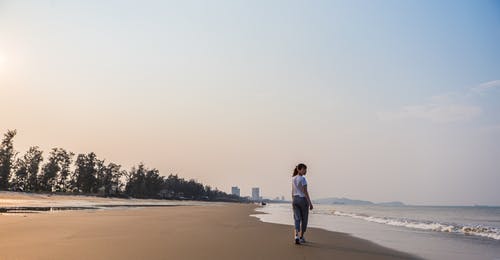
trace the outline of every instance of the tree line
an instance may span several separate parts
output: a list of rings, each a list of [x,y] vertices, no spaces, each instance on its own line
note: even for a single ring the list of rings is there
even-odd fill
[[[0,190],[31,192],[40,192],[82,194],[123,197],[145,198],[182,199],[229,201],[241,201],[245,199],[212,188],[193,179],[187,180],[176,175],[171,174],[167,177],[161,175],[157,169],[146,167],[142,162],[126,171],[118,164],[100,159],[93,152],[77,155],[62,148],[53,148],[44,162],[43,151],[37,146],[30,147],[24,155],[20,156],[14,148],[13,141],[17,131],[9,130],[5,133],[0,146]]]

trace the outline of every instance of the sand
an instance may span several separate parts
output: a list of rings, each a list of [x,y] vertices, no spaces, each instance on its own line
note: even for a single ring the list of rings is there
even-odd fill
[[[254,213],[255,205],[227,203],[207,206],[178,206],[155,208],[142,208],[95,210],[66,211],[47,213],[0,215],[0,259],[416,259],[412,256],[382,247],[367,241],[352,237],[346,234],[331,232],[313,228],[308,231],[307,237],[309,242],[303,245],[294,245],[292,237],[292,226],[264,223],[249,215]]]
[[[153,204],[182,205],[203,205],[208,202],[196,201],[186,201],[166,200],[142,199],[107,198],[103,197],[79,195],[71,195],[31,193],[0,191],[0,207],[76,207],[80,206],[91,207],[98,205],[134,205]]]

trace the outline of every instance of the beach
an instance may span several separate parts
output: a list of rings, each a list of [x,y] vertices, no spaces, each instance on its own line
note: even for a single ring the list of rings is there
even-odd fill
[[[500,259],[500,240],[498,239],[500,218],[500,207],[444,207],[408,206],[352,205],[338,205],[316,204],[309,216],[309,226],[336,232],[347,233],[353,236],[374,242],[379,245],[409,253],[425,259],[434,260],[467,260],[471,259],[482,260],[495,260]],[[292,212],[289,205],[281,203],[270,204],[256,209],[259,213],[255,214],[262,222],[292,225],[294,220],[290,219]]]
[[[368,241],[356,238],[346,234],[311,228],[307,234],[308,243],[301,245],[294,245],[292,238],[292,227],[287,225],[265,223],[250,215],[255,213],[256,204],[216,203],[212,205],[185,205],[165,207],[132,208],[58,211],[42,213],[21,213],[0,215],[0,245],[1,259],[335,259],[415,259],[410,255],[382,247]]]

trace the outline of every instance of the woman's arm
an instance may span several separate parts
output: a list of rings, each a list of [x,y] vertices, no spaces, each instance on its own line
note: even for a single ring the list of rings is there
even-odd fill
[[[303,193],[304,193],[309,205],[310,210],[314,209],[313,208],[313,207],[309,194],[307,189],[307,185],[303,186],[302,189]]]

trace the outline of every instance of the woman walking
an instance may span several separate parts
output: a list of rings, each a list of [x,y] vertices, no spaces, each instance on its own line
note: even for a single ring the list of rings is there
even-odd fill
[[[308,193],[307,186],[307,182],[305,178],[307,171],[307,166],[301,163],[296,166],[293,173],[292,178],[292,195],[293,199],[292,201],[295,229],[295,243],[298,244],[305,243],[304,232],[305,234],[307,227],[309,209],[310,210],[314,209]]]

